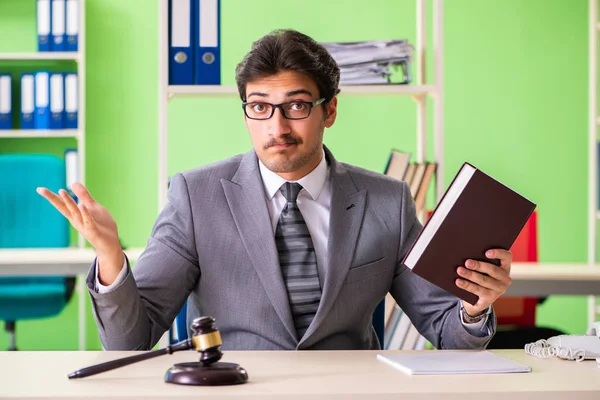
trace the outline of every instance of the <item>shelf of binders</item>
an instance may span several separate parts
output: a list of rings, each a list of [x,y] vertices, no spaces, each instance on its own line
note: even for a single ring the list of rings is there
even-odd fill
[[[383,84],[381,85],[340,85],[341,90],[340,95],[344,95],[349,94],[353,95],[378,96],[410,96],[415,97],[427,95],[434,95],[436,92],[436,85],[405,85]],[[169,98],[176,96],[201,96],[205,95],[216,96],[233,96],[238,95],[237,86],[207,85],[169,85],[167,91]]]
[[[12,51],[0,53],[0,138],[74,138],[78,140],[78,148],[83,151],[84,102],[80,100],[85,97],[85,40],[84,33],[85,0],[32,0],[27,2],[17,3],[21,5],[13,10],[20,14],[35,12],[36,23],[37,51]]]
[[[37,38],[37,52],[30,46],[22,50],[17,47],[8,46],[0,54],[0,77],[10,75],[9,85],[0,78],[0,140],[21,138],[28,139],[53,138],[67,138],[58,142],[64,142],[67,185],[75,179],[85,184],[85,156],[86,152],[85,117],[86,62],[85,17],[86,0],[28,0],[13,1],[8,9],[13,10],[15,21],[26,23],[25,16],[29,15],[36,23],[27,22],[32,28],[31,35]],[[94,257],[93,249],[85,248],[85,241],[81,235],[77,235],[77,246],[52,249],[0,249],[0,275],[14,275],[15,270],[24,275],[40,274],[45,275],[78,274],[76,291],[80,294],[86,293],[84,274]],[[78,317],[78,350],[86,350],[87,297],[82,295],[77,299]],[[44,114],[36,124],[35,115],[38,108],[45,108]],[[60,118],[49,119],[48,116],[55,117],[57,113],[64,113],[61,123],[56,123]],[[8,114],[11,124],[6,128],[6,116],[1,114]],[[37,73],[48,74],[36,81]],[[37,87],[45,87],[40,96]],[[5,11],[0,0],[0,14]],[[23,75],[27,75],[24,86]],[[53,112],[53,103],[57,107]],[[1,149],[5,142],[0,142]],[[54,102],[51,97],[54,92]]]
[[[78,119],[79,85],[78,71],[53,71],[45,70],[0,73],[0,137],[20,138],[29,137],[72,137],[83,140],[83,135],[78,134],[79,123]],[[13,86],[18,88],[17,93],[13,94]],[[14,80],[14,75],[18,76]]]

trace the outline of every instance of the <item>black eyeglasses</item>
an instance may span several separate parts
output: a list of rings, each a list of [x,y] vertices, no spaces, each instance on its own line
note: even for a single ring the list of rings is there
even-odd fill
[[[298,101],[294,101],[277,104],[273,104],[264,102],[243,102],[242,107],[246,116],[251,119],[258,120],[266,120],[272,117],[276,108],[279,108],[284,118],[292,120],[301,120],[309,117],[313,107],[323,103],[326,98],[322,98],[312,102]]]

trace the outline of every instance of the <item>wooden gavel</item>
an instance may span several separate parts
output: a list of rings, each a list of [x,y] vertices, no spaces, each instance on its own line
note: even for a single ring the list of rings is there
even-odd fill
[[[190,338],[165,348],[95,365],[78,370],[68,375],[68,379],[77,379],[86,377],[111,370],[166,354],[171,354],[178,351],[193,349],[201,354],[199,362],[182,363],[176,364],[168,370],[165,376],[165,382],[192,385],[227,385],[243,383],[248,380],[247,372],[237,364],[218,362],[223,354],[220,349],[222,344],[220,332],[215,326],[215,318],[208,316],[193,319],[191,326],[194,335]]]

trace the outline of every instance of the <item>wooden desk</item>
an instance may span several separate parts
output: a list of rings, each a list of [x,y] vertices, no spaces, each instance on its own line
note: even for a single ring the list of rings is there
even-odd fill
[[[96,255],[95,249],[89,248],[52,248],[50,249],[0,249],[0,276],[50,276],[54,275],[71,276],[79,275],[77,280],[78,302],[78,343],[80,351],[86,349],[86,306],[87,290],[85,286],[85,278]],[[130,261],[135,262],[144,249],[132,248],[125,251]]]
[[[136,399],[281,399],[285,398],[304,399],[423,399],[530,400],[541,399],[546,400],[571,398],[600,399],[600,369],[595,361],[589,360],[579,363],[557,359],[538,359],[519,350],[495,351],[533,368],[531,373],[477,375],[415,376],[407,375],[377,360],[375,351],[235,352],[226,352],[222,361],[237,362],[248,371],[249,382],[238,386],[216,387],[189,387],[164,383],[164,374],[173,363],[197,360],[198,355],[191,351],[157,358],[79,380],[68,380],[66,375],[79,368],[133,354],[135,352],[0,352],[0,397],[36,399],[69,398]],[[32,368],[37,368],[38,375],[34,377]]]
[[[511,275],[513,282],[507,291],[507,295],[516,296],[543,296],[559,294],[580,295],[600,295],[600,265],[590,265],[586,263],[570,263],[566,264],[552,263],[513,263],[511,270]]]

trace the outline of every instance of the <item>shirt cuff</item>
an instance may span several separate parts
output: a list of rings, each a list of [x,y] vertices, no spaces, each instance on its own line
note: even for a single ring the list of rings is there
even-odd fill
[[[458,312],[459,314],[459,318],[466,331],[472,335],[480,337],[483,336],[488,336],[492,333],[487,325],[488,318],[491,312],[491,305],[484,311],[485,317],[478,322],[474,323],[469,323],[471,324],[465,322],[462,316],[460,300],[459,302]]]
[[[101,294],[110,292],[113,289],[119,285],[125,280],[127,271],[127,259],[128,258],[124,257],[124,263],[121,270],[113,283],[107,286],[101,284],[98,278],[98,264],[97,257],[94,262],[95,274],[95,286],[96,292]]]

